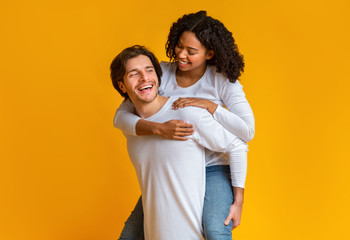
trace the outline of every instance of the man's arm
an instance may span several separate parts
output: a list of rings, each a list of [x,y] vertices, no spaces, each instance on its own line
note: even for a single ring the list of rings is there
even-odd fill
[[[137,123],[141,118],[134,113],[134,107],[132,103],[128,98],[127,100],[123,101],[118,108],[114,117],[113,123],[115,127],[120,129],[121,130],[125,133],[131,135],[136,136],[136,125]]]
[[[227,226],[232,218],[233,222],[233,228],[237,227],[240,223],[244,196],[244,190],[247,167],[247,144],[239,138],[231,133],[216,121],[213,118],[207,111],[203,111],[199,121],[196,125],[196,131],[193,138],[201,145],[213,151],[220,152],[227,152],[229,156],[230,162],[231,181],[233,187],[234,201],[231,206],[228,216],[224,223]]]
[[[229,214],[224,223],[226,226],[229,225],[230,221],[233,220],[233,224],[232,229],[233,229],[239,226],[241,221],[241,217],[243,204],[244,192],[244,188],[234,187],[233,186],[234,201],[230,208]]]
[[[147,121],[142,119],[141,119],[137,122],[136,127],[136,132],[137,136],[148,135],[158,135],[164,138],[174,140],[179,140],[183,141],[188,140],[190,135],[192,135],[194,131],[193,126],[192,124],[189,124],[181,120],[171,120],[163,123],[159,123]]]
[[[159,123],[147,121],[141,118],[134,113],[134,107],[130,100],[125,100],[119,107],[115,115],[114,120],[114,126],[122,131],[127,134],[135,136],[150,135],[158,135],[163,137],[167,139],[184,141],[189,139],[189,136],[193,134],[193,125],[180,120],[171,120],[163,123]]]
[[[247,149],[241,150],[242,149],[236,150],[234,146],[231,146],[231,151],[228,152],[229,156],[230,164],[231,180],[233,188],[233,198],[234,200],[232,204],[228,215],[224,223],[225,225],[229,224],[231,219],[233,222],[232,229],[233,229],[240,225],[243,204],[245,183],[247,167]]]

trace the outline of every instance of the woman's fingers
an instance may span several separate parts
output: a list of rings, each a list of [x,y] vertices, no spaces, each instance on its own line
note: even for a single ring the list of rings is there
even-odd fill
[[[206,99],[192,98],[180,98],[174,102],[173,105],[173,109],[176,110],[180,108],[182,108],[190,106],[197,107],[205,109],[207,109],[211,102],[210,101]]]
[[[180,98],[174,102],[173,105],[173,109],[174,109],[182,108],[190,105],[187,105],[193,103],[193,99],[191,98]]]

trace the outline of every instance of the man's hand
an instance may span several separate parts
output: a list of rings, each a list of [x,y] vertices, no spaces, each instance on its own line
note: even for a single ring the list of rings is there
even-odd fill
[[[231,219],[233,220],[233,224],[232,229],[233,229],[239,226],[240,225],[242,209],[243,204],[235,204],[235,203],[231,205],[230,210],[228,216],[225,221],[224,223],[226,226],[230,224]]]
[[[243,204],[243,199],[244,189],[242,188],[235,187],[233,188],[234,196],[234,203],[231,205],[229,213],[224,223],[226,226],[229,225],[230,221],[233,220],[233,224],[232,229],[233,229],[239,226],[241,221],[241,217]]]
[[[179,140],[183,141],[188,140],[190,136],[194,133],[194,129],[192,124],[189,124],[181,120],[171,120],[163,123],[159,123],[147,121],[143,119],[141,119],[137,122],[136,127],[136,133],[138,136],[147,135],[158,135],[171,140]]]

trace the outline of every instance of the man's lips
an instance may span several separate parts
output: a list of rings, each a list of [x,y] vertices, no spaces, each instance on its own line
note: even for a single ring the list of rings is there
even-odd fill
[[[153,89],[153,88],[155,84],[153,83],[147,83],[145,84],[139,85],[137,88],[137,90],[141,92]]]
[[[153,85],[149,84],[151,85],[148,85],[138,88],[139,91],[146,90],[144,89],[149,89],[153,87]]]

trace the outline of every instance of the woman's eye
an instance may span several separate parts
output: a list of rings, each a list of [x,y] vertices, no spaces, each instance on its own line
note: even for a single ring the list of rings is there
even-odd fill
[[[192,51],[187,52],[190,54],[188,55],[195,55],[196,53]]]

